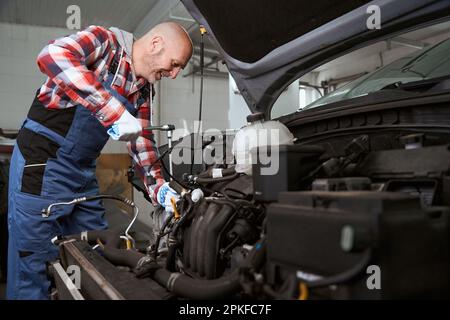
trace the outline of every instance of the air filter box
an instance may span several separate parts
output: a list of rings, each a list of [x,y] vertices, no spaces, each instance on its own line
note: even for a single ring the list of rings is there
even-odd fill
[[[319,158],[324,151],[322,147],[317,146],[289,145],[281,145],[276,148],[273,148],[269,154],[264,150],[257,148],[252,149],[252,159],[257,159],[256,163],[252,165],[252,171],[255,200],[263,202],[272,202],[277,200],[278,193],[284,191],[296,191],[300,190],[301,184],[301,179],[306,176],[313,170],[319,166]]]
[[[358,279],[349,279],[343,298],[381,298],[415,297],[423,295],[448,295],[450,287],[449,240],[449,208],[437,208],[421,209],[420,198],[398,192],[380,192],[360,191],[334,192],[313,191],[309,192],[280,192],[279,201],[269,206],[267,216],[267,250],[269,264],[280,270],[327,277],[343,273],[353,268],[362,261],[364,253],[371,252],[370,264],[378,266],[381,271],[381,290],[369,290],[366,284],[368,276],[364,267]]]

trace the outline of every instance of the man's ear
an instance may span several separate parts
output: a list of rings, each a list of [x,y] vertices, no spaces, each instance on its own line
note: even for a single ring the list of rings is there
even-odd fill
[[[152,37],[150,42],[149,44],[150,48],[149,48],[151,53],[157,54],[157,53],[161,52],[164,46],[164,42],[162,37],[160,36],[156,36]]]

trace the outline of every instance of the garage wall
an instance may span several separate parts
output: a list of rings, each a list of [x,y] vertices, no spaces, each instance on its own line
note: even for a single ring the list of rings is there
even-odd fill
[[[198,121],[200,93],[200,79],[199,75],[182,77],[190,72],[190,68],[186,68],[176,79],[163,78],[157,86],[156,105],[154,117],[154,125],[172,123],[178,129],[174,137],[175,139],[180,136],[186,135],[194,130],[194,121]],[[228,122],[229,99],[228,94],[228,78],[206,77],[204,79],[202,121],[202,127],[203,131],[213,128],[219,130],[223,130],[229,127]],[[165,133],[159,135],[159,143],[166,143]]]
[[[0,23],[0,128],[18,130],[26,116],[37,89],[42,85],[45,77],[39,70],[36,63],[36,57],[49,40],[73,33],[73,31],[63,28],[44,27],[15,24]],[[125,144],[120,142],[109,141],[102,153],[122,153],[127,152]]]
[[[38,54],[50,39],[69,33],[67,29],[30,26],[14,24],[0,23],[0,108],[1,112],[0,123],[0,127],[7,129],[18,129],[25,118],[34,97],[36,91],[43,82],[45,78],[39,71],[35,61]]]

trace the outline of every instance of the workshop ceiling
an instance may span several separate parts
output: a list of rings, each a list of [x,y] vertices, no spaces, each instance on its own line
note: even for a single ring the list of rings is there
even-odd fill
[[[198,25],[184,7],[179,0],[135,0],[129,1],[115,0],[6,0],[0,0],[0,22],[38,26],[66,28],[66,22],[70,14],[67,13],[67,8],[74,3],[80,7],[81,15],[81,29],[90,25],[99,25],[107,27],[114,26],[134,33],[138,37],[153,26],[160,22],[170,20],[178,22],[186,28],[192,37],[194,44],[200,44],[200,33],[198,30]],[[206,37],[205,42],[206,49],[214,49]]]
[[[79,6],[81,11],[81,26],[85,27],[90,25],[115,26],[131,32],[135,30],[139,23],[154,6],[159,0],[134,0],[130,1],[116,0],[43,0],[37,1],[33,0],[0,0],[0,22],[52,27],[57,27],[66,28],[66,21],[69,15],[66,11],[69,5],[75,4]]]

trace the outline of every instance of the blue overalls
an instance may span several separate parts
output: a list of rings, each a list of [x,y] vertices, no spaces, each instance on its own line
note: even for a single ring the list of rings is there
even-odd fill
[[[50,242],[54,236],[78,233],[87,230],[100,230],[108,228],[104,216],[105,211],[100,200],[86,202],[73,206],[59,206],[54,208],[48,218],[41,217],[41,210],[56,202],[69,201],[79,197],[97,195],[99,190],[95,174],[96,160],[109,137],[106,130],[87,108],[78,104],[70,112],[71,122],[64,135],[47,128],[44,123],[39,123],[31,119],[29,114],[22,127],[13,152],[10,170],[8,223],[9,231],[7,299],[48,299],[50,283],[46,275],[46,263],[58,258],[58,248]],[[110,72],[104,86],[127,107],[125,108],[134,116],[137,110],[130,102],[110,87],[114,76]],[[45,163],[34,163],[26,158],[42,159]],[[51,111],[46,123],[56,122],[52,117]],[[33,105],[40,102],[36,98]],[[37,107],[46,108],[41,105]]]

